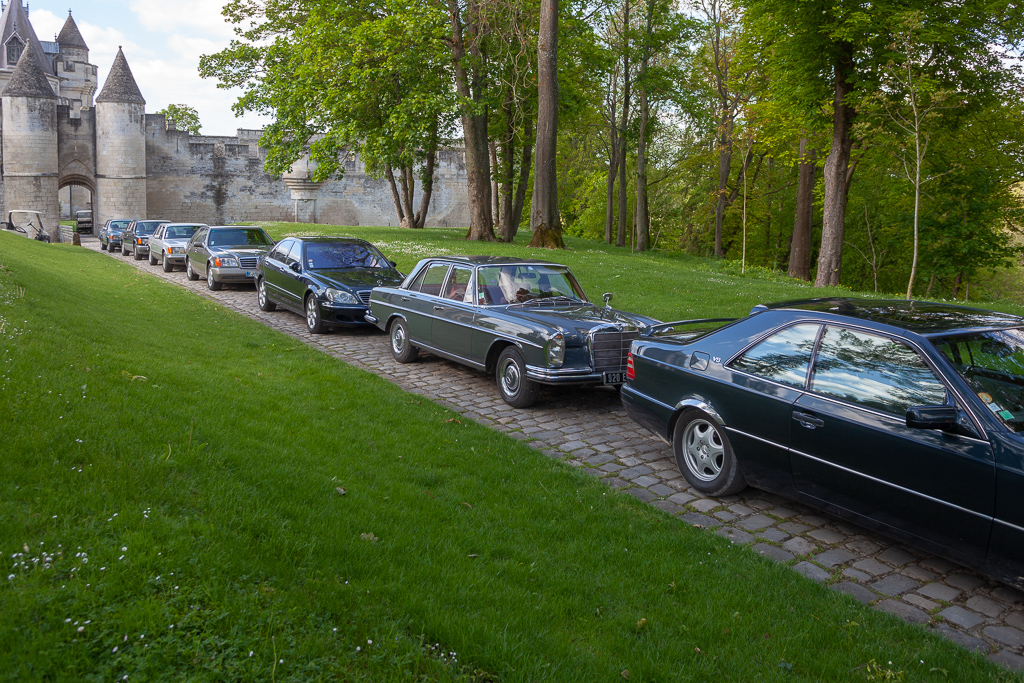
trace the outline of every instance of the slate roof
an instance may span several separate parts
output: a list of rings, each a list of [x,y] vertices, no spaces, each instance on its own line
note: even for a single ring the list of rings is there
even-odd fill
[[[88,48],[69,10],[69,15],[65,23],[57,37],[57,43],[63,47],[68,47],[86,49]]]
[[[28,18],[28,11],[22,4],[21,0],[11,0],[6,5],[0,20],[0,47],[5,47],[10,39],[16,34],[25,44],[25,51],[35,52],[40,64],[47,65],[46,72],[52,73],[52,67],[44,52],[39,40]],[[7,49],[0,49],[0,68],[13,68],[14,64],[7,64]]]
[[[47,99],[58,99],[49,83],[43,66],[36,57],[35,51],[25,50],[19,60],[10,80],[0,95],[14,97],[29,97]]]
[[[145,101],[132,74],[121,48],[119,49],[102,90],[94,102],[114,102],[140,104],[145,104]]]

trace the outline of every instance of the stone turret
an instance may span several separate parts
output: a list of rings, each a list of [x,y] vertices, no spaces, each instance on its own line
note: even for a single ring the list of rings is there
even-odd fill
[[[0,94],[2,105],[3,196],[5,212],[21,209],[42,211],[44,225],[53,240],[59,239],[58,188],[58,150],[57,97],[34,50],[25,50],[18,60],[10,80]]]
[[[69,105],[72,118],[78,118],[82,108],[89,108],[93,106],[93,98],[96,92],[98,72],[97,67],[89,63],[89,49],[69,10],[69,15],[57,38],[59,53],[56,62],[56,73],[60,80],[60,95]]]
[[[94,205],[94,223],[101,226],[108,219],[146,218],[147,212],[145,114],[145,101],[137,85],[120,47],[105,83],[96,99],[97,189]]]

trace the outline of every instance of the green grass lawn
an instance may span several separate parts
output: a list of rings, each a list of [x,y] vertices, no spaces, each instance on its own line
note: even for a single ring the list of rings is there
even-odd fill
[[[1012,680],[1013,675],[921,629],[867,608],[708,532],[694,529],[557,461],[239,315],[100,253],[0,233],[0,549],[8,568],[0,579],[0,678],[15,680],[358,680],[550,681],[858,680]],[[612,250],[576,242],[572,252],[550,255],[573,266],[592,295],[608,288],[622,294],[615,304],[666,317],[741,313],[758,291],[783,299],[808,290],[771,278],[744,278],[691,260],[654,256],[632,260]],[[524,253],[518,245],[466,245],[451,231],[421,231],[412,236],[440,252]],[[348,230],[376,240],[407,269],[419,256],[397,228]],[[661,285],[648,291],[635,282],[649,270]]]

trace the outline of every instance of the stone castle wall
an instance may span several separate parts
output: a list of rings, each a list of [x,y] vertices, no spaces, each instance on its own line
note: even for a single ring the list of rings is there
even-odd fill
[[[94,221],[100,226],[110,219],[147,217],[145,120],[144,103],[101,102],[96,105],[96,191],[94,203]]]
[[[44,223],[53,238],[57,236],[58,210],[58,172],[56,99],[28,97],[3,97],[2,102],[2,138],[4,169],[3,198],[3,221],[7,218],[7,212],[18,209],[38,210],[42,213]]]

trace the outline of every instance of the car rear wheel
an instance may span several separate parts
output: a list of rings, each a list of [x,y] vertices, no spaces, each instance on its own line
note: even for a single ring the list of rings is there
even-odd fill
[[[168,259],[165,253],[162,258],[162,268],[164,272],[172,272],[174,267],[172,263]]]
[[[258,305],[261,311],[270,312],[276,310],[276,303],[269,299],[264,278],[260,278],[257,283],[257,291]]]
[[[187,259],[186,262],[186,276],[188,280],[193,281],[197,281],[199,278],[197,274],[194,271],[191,265],[191,261]]]
[[[527,408],[536,402],[540,388],[539,384],[527,378],[525,361],[519,349],[514,346],[509,346],[502,351],[498,359],[496,373],[496,378],[499,391],[504,401],[511,406],[517,408]]]
[[[312,294],[307,295],[305,305],[307,330],[313,334],[323,334],[328,330],[323,323],[316,300],[316,296]]]
[[[722,428],[709,414],[697,409],[693,409],[682,413],[676,425],[673,437],[673,448],[679,470],[692,486],[703,493],[714,496],[731,495],[745,488],[747,484],[740,470],[730,443]]]
[[[215,280],[211,265],[207,263],[206,275],[207,285],[209,290],[214,291],[220,290],[223,284]]]
[[[395,360],[400,363],[409,363],[415,360],[418,355],[418,350],[411,342],[409,338],[407,325],[405,321],[401,319],[396,319],[391,325],[389,332],[390,344],[391,351]]]

